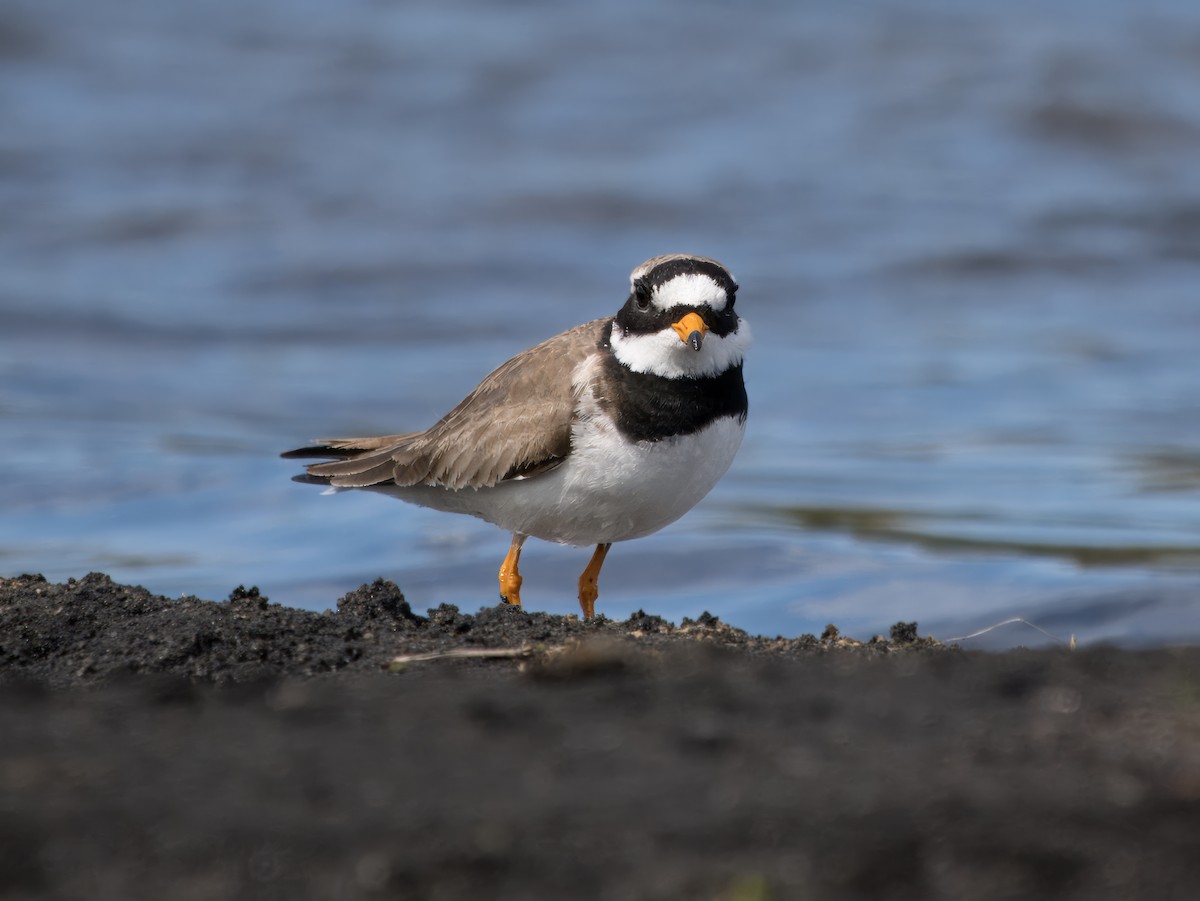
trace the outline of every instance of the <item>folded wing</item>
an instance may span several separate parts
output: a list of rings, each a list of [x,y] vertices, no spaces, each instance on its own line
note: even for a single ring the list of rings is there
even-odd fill
[[[529,477],[559,464],[570,450],[571,428],[577,393],[569,374],[594,351],[609,320],[597,320],[569,330],[517,355],[488,375],[475,390],[431,428],[424,432],[365,438],[335,438],[282,454],[288,458],[335,458],[330,461],[310,464],[297,480],[348,488],[392,484],[400,486],[431,485],[454,489],[490,487],[506,479]]]

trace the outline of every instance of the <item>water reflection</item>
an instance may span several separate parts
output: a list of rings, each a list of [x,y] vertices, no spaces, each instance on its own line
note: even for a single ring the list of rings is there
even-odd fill
[[[996,517],[984,514],[954,516],[915,511],[851,508],[809,507],[749,509],[747,515],[756,518],[776,517],[813,531],[842,531],[865,539],[911,543],[931,551],[962,552],[991,552],[1001,554],[1022,554],[1060,558],[1083,566],[1168,565],[1188,565],[1200,572],[1200,543],[1185,545],[1074,544],[1047,539],[1033,541],[1033,533],[1052,531],[1050,524],[1008,523],[1030,536],[1026,541],[981,535],[999,524]],[[1057,523],[1057,527],[1072,529],[1091,527],[1095,523]]]

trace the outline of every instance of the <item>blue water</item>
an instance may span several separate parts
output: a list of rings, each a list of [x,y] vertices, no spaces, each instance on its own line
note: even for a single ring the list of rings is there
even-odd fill
[[[236,583],[256,584],[274,600],[319,609],[378,575],[395,579],[418,609],[449,600],[471,611],[491,602],[507,537],[490,526],[367,495],[326,496],[288,480],[297,467],[275,455],[317,436],[396,432],[431,424],[493,366],[541,338],[619,307],[630,267],[655,254],[683,249],[722,259],[741,283],[739,307],[758,337],[746,367],[752,414],[741,455],[717,490],[688,517],[656,536],[614,548],[602,576],[600,611],[622,617],[640,606],[677,620],[707,609],[748,630],[793,635],[834,623],[864,638],[903,618],[946,638],[1021,615],[1065,639],[1151,644],[1200,640],[1200,5],[1178,2],[755,4],[547,4],[308,2],[9,0],[0,18],[0,575],[39,571],[56,580],[98,569],[161,593],[223,598]],[[527,606],[569,613],[588,552],[530,542],[522,561]],[[976,642],[991,647],[1048,640],[1011,626]]]

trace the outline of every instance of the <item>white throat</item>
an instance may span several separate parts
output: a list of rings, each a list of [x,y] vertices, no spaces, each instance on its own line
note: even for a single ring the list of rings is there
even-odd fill
[[[671,327],[652,334],[625,334],[614,322],[610,341],[612,350],[617,360],[635,372],[652,374],[667,378],[699,378],[716,376],[741,363],[752,338],[748,324],[744,319],[738,318],[738,330],[723,337],[710,332],[705,335],[701,349],[696,351],[682,341]]]

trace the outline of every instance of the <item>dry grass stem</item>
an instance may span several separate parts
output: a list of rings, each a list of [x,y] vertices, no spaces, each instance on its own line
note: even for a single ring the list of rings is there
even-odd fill
[[[1070,650],[1074,650],[1076,646],[1076,639],[1074,634],[1069,635],[1069,639],[1064,639],[1021,617],[1015,617],[996,623],[964,636],[947,638],[943,641],[950,642],[959,642],[969,640],[983,635],[1001,627],[1014,624],[1022,624],[1030,627],[1058,643],[1067,645]]]
[[[513,648],[460,648],[442,651],[397,656],[386,667],[392,670],[401,669],[410,664],[447,659],[467,659],[471,658],[482,659],[490,658],[497,659],[518,659],[530,657],[535,653],[534,648],[527,645]]]

